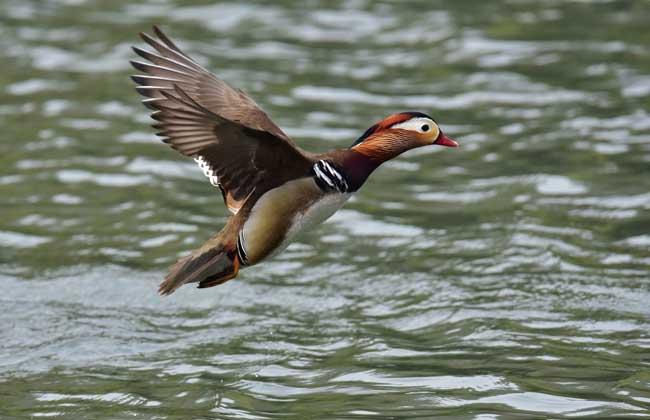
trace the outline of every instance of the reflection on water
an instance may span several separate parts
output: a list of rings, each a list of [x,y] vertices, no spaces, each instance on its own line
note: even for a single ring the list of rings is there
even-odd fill
[[[0,77],[0,186],[3,216],[0,222],[0,302],[0,417],[167,418],[427,418],[650,417],[650,252],[650,199],[647,176],[650,163],[649,10],[644,2],[367,2],[297,2],[204,4],[177,0],[130,2],[8,0],[0,4],[0,52],[4,65]],[[430,112],[463,146],[458,150],[418,149],[384,166],[341,212],[272,261],[221,287],[202,292],[189,288],[163,300],[154,293],[167,265],[211,235],[227,218],[219,196],[192,163],[159,144],[147,126],[150,122],[128,80],[131,46],[152,23],[160,23],[194,57],[233,84],[246,90],[304,147],[316,151],[346,146],[377,119],[400,110]]]

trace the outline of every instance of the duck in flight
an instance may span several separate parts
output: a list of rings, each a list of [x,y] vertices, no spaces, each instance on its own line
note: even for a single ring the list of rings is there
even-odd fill
[[[154,51],[133,47],[134,51],[146,61],[131,61],[133,67],[144,74],[132,76],[138,92],[145,97],[143,104],[152,110],[153,126],[163,141],[182,154],[194,159],[212,184],[220,189],[226,206],[232,215],[223,228],[200,247],[175,263],[158,289],[161,294],[168,295],[184,284],[197,282],[200,289],[215,286],[236,277],[241,268],[257,264],[280,252],[302,231],[325,220],[340,208],[364,183],[368,177],[378,166],[410,149],[430,145],[457,147],[459,143],[444,135],[433,118],[421,112],[403,112],[389,116],[369,128],[348,148],[316,154],[301,150],[245,92],[230,86],[182,52],[158,27],[153,26],[155,37],[141,32],[141,37]]]

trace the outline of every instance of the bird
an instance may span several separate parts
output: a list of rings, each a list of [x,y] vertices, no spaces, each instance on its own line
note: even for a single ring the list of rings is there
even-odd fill
[[[458,147],[458,143],[444,134],[434,119],[425,113],[410,111],[393,114],[371,126],[348,147],[323,153],[311,153],[300,148],[243,90],[232,87],[184,53],[158,26],[153,26],[153,35],[141,32],[139,37],[154,50],[132,46],[139,58],[130,62],[140,74],[131,76],[145,106],[152,110],[153,126],[162,141],[178,152],[194,160],[212,185],[220,190],[225,204],[231,215],[221,230],[207,240],[203,245],[177,261],[160,284],[158,291],[161,295],[169,295],[185,284],[196,283],[198,288],[207,288],[222,284],[236,277],[241,269],[258,264],[281,252],[297,235],[329,218],[361,187],[372,172],[383,163],[410,149],[431,145]]]

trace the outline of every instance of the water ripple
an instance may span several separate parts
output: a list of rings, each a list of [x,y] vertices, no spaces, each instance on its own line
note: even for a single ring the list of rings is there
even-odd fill
[[[0,55],[4,62],[0,92],[1,149],[0,296],[0,417],[109,418],[468,418],[647,417],[650,412],[650,380],[648,375],[650,247],[648,181],[649,146],[647,8],[640,2],[457,2],[441,4],[359,1],[189,4],[176,1],[8,0],[0,4]],[[129,84],[131,46],[152,23],[158,23],[192,56],[233,85],[248,91],[303,148],[317,152],[348,145],[369,126],[387,114],[410,109],[430,113],[462,146],[454,150],[433,147],[414,150],[382,166],[332,220],[301,238],[267,264],[243,269],[238,279],[208,291],[185,287],[165,300],[155,294],[167,266],[214,234],[227,219],[220,192],[208,184],[192,162],[164,147],[147,127],[151,121]]]

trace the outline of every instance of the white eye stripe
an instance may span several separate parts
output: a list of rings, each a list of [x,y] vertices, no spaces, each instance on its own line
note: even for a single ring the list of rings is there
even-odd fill
[[[422,117],[415,117],[408,120],[391,126],[390,129],[401,129],[413,131],[420,133],[433,132],[435,136],[439,130],[439,129],[436,123],[432,120],[428,118]]]

